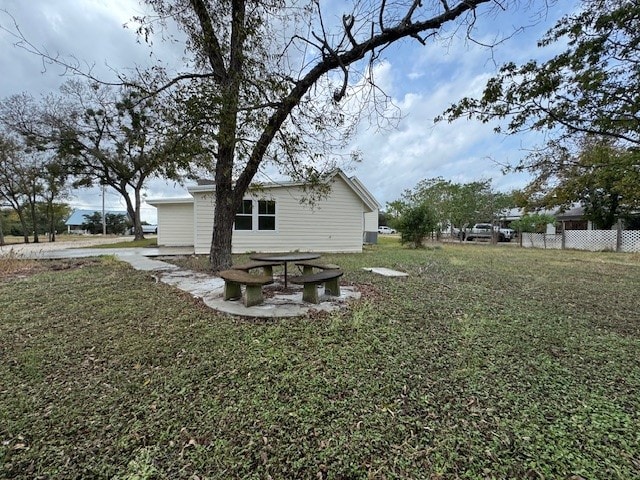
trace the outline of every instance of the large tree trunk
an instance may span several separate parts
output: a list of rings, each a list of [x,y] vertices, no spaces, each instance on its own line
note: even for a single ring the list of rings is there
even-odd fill
[[[233,226],[235,218],[235,211],[234,204],[231,192],[225,194],[221,189],[217,189],[215,197],[214,226],[212,241],[209,258],[213,271],[218,271],[226,269],[230,267],[232,263],[232,244]]]
[[[134,231],[135,235],[134,240],[139,240],[144,239],[144,233],[142,229],[141,220],[141,186],[137,186],[134,191],[135,202],[134,209],[134,221],[133,219],[134,227]]]
[[[141,223],[140,209],[141,201],[141,186],[134,188],[135,206],[131,201],[125,188],[121,193],[125,201],[128,215],[133,225],[134,233],[134,240],[139,240],[144,239]]]
[[[215,195],[214,227],[209,258],[213,272],[229,268],[233,262],[231,257],[233,228],[235,214],[246,188],[233,189],[232,176],[234,163],[237,134],[237,120],[239,96],[243,62],[243,44],[245,36],[244,26],[245,12],[245,0],[232,0],[232,21],[231,44],[229,67],[221,86],[224,99],[220,113],[220,123],[218,141],[218,151],[215,175],[216,190]],[[217,69],[216,61],[212,58],[212,68]],[[197,0],[194,4],[201,4],[195,9],[202,8],[202,4]],[[199,15],[205,16],[202,10]]]

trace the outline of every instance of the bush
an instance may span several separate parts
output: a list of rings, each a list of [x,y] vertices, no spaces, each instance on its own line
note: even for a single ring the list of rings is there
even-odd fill
[[[401,235],[401,244],[412,243],[418,248],[422,247],[424,239],[436,230],[437,224],[436,216],[432,209],[425,203],[414,206],[410,206],[403,210],[401,215],[396,224],[397,229]]]

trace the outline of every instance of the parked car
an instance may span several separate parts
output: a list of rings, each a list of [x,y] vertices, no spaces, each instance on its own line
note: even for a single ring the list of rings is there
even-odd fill
[[[451,237],[454,238],[458,239],[465,240],[466,236],[466,231],[455,227],[454,226],[451,230]]]
[[[508,228],[501,228],[497,226],[493,226],[488,223],[478,223],[473,226],[473,228],[466,233],[466,240],[482,239],[486,239],[490,240],[494,234],[497,236],[497,241],[502,242],[510,242],[515,235],[515,231]]]
[[[378,228],[378,233],[383,234],[392,234],[396,233],[396,230],[391,228],[387,226],[381,226],[379,227]]]
[[[158,233],[158,229],[157,225],[149,225],[143,224],[145,225],[141,225],[143,234],[156,234]],[[134,235],[134,228],[132,227],[128,229],[126,233],[130,235]]]

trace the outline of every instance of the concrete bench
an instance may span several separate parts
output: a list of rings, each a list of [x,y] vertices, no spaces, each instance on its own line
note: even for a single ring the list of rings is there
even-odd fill
[[[236,270],[248,272],[253,269],[258,268],[262,268],[264,275],[267,275],[273,277],[273,267],[282,265],[282,262],[253,261],[247,263],[235,265],[231,267],[232,270]]]
[[[303,285],[303,301],[311,303],[318,304],[319,301],[317,285],[324,283],[325,289],[325,294],[335,296],[340,296],[340,289],[338,280],[343,274],[342,270],[328,269],[318,273],[298,276],[290,278],[291,283]]]
[[[237,299],[242,297],[244,306],[248,307],[261,304],[264,300],[262,292],[262,286],[273,283],[273,277],[268,275],[252,275],[244,271],[238,270],[225,270],[218,273],[219,277],[224,279],[225,283],[224,292],[224,300],[228,300]],[[241,284],[246,286],[244,296],[242,295]]]
[[[326,270],[340,270],[340,266],[333,264],[326,264],[319,261],[303,261],[294,263],[296,266],[303,267],[303,275],[313,274],[313,269]]]

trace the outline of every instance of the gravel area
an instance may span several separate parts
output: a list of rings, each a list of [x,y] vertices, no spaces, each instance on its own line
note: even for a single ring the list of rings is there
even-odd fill
[[[88,237],[80,240],[66,241],[46,242],[23,244],[12,244],[0,246],[0,255],[12,252],[16,254],[61,250],[73,248],[84,248],[102,244],[106,244],[118,242],[128,242],[133,240],[133,236],[120,236],[116,237]]]

